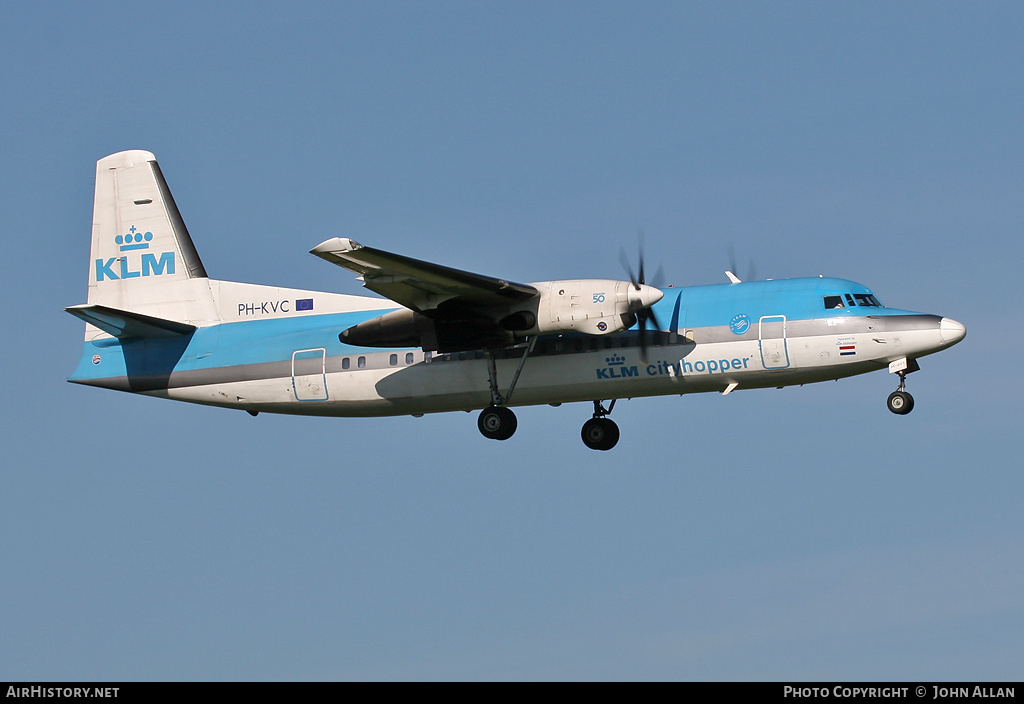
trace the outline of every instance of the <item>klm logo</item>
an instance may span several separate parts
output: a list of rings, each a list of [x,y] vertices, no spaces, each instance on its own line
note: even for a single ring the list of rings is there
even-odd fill
[[[618,355],[614,355],[606,359],[606,368],[596,368],[597,378],[602,379],[609,379],[633,377],[639,377],[639,371],[637,366],[625,366],[626,358]]]
[[[174,251],[158,253],[142,252],[140,257],[131,257],[127,254],[107,259],[100,258],[95,260],[97,282],[108,280],[124,280],[140,277],[157,276],[175,273],[175,264]],[[122,253],[149,249],[154,235],[150,232],[142,233],[133,225],[127,234],[117,236],[113,239]]]
[[[128,234],[124,235],[119,235],[115,237],[115,243],[119,245],[119,250],[123,252],[132,250],[143,249],[148,249],[153,236],[152,232],[139,233],[134,225],[130,229]]]
[[[604,379],[638,378],[644,375],[648,377],[667,376],[675,378],[683,373],[683,362],[677,363],[661,360],[646,365],[642,373],[638,366],[627,366],[623,356],[614,355],[606,359],[607,367],[596,369],[597,378]]]

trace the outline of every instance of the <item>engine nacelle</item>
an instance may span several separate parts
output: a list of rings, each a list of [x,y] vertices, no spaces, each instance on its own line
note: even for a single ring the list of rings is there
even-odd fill
[[[407,309],[400,309],[360,323],[339,333],[340,342],[352,345],[378,347],[414,347],[445,352],[507,346],[524,337],[545,334],[573,332],[595,335],[613,334],[630,328],[637,320],[636,312],[651,306],[662,298],[663,292],[654,287],[613,280],[574,280],[533,283],[538,296],[511,307],[500,309],[462,304],[454,301],[441,303],[436,309],[420,313]]]
[[[540,293],[539,299],[519,310],[513,310],[500,323],[521,336],[562,332],[576,332],[594,335],[612,334],[629,328],[635,323],[637,311],[651,306],[662,298],[663,292],[656,288],[644,285],[638,287],[627,281],[586,279],[578,280],[531,283]]]

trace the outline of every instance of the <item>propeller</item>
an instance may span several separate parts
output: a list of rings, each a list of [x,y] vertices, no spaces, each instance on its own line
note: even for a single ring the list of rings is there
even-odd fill
[[[637,320],[641,358],[646,361],[647,356],[648,342],[647,330],[649,325],[655,330],[661,331],[661,327],[656,317],[652,307],[662,296],[662,292],[655,287],[646,286],[645,273],[645,263],[643,236],[642,228],[638,233],[639,243],[638,266],[638,273],[634,277],[633,270],[624,248],[620,248],[620,261],[629,275],[631,284],[634,290],[638,294],[635,298],[631,296],[630,303]],[[655,281],[663,277],[663,270],[660,265],[655,275]]]

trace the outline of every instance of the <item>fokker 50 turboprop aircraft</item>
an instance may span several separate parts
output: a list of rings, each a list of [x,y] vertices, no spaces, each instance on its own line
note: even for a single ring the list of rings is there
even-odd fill
[[[152,153],[136,150],[105,156],[97,165],[87,303],[66,310],[87,323],[82,358],[69,381],[170,399],[246,410],[321,416],[385,416],[482,409],[477,423],[483,436],[504,441],[513,435],[517,422],[509,406],[593,402],[593,414],[583,425],[582,438],[587,447],[606,451],[618,442],[619,428],[607,417],[618,398],[777,387],[832,380],[887,368],[898,375],[898,389],[887,398],[890,411],[902,415],[913,409],[913,398],[905,390],[905,375],[919,369],[917,359],[955,344],[965,336],[965,326],[949,318],[883,307],[867,287],[844,279],[820,278],[742,282],[729,271],[729,284],[660,289],[644,284],[643,263],[630,281],[595,279],[516,283],[416,260],[336,237],[315,246],[312,253],[358,274],[364,286],[390,300],[222,281],[209,278]]]

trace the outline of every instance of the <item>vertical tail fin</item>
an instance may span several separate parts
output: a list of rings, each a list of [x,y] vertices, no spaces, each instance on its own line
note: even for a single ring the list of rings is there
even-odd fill
[[[88,298],[89,305],[100,305],[182,321],[215,320],[216,314],[206,272],[153,154],[143,150],[130,150],[111,155],[97,161]]]

